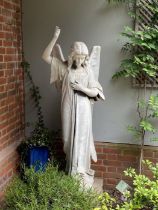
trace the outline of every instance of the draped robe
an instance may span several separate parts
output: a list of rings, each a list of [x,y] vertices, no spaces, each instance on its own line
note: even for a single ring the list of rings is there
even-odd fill
[[[71,82],[77,82],[88,88],[98,88],[98,94],[95,100],[100,99],[104,99],[102,88],[98,81],[95,80],[92,70],[88,67],[85,67],[79,70],[72,69],[68,67],[55,57],[53,57],[51,64],[51,76],[50,83],[61,83],[62,85],[61,113],[62,123],[62,130],[64,147],[64,151],[66,155],[67,166],[66,167],[68,173],[72,175],[78,174],[82,174],[86,183],[91,183],[88,185],[92,185],[92,183],[94,172],[90,169],[91,157],[96,163],[97,159],[92,132],[92,103],[94,100],[94,98],[90,98],[85,94],[80,91],[76,91],[71,88]]]

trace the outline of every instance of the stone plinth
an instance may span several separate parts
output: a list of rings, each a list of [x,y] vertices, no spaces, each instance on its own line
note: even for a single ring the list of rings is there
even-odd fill
[[[96,192],[101,193],[103,192],[103,179],[101,178],[94,178],[94,182],[93,187]]]

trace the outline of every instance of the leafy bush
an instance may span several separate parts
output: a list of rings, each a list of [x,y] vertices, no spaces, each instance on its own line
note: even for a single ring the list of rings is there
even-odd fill
[[[135,171],[135,169],[130,168],[125,171],[125,175],[130,177],[133,178],[133,186],[134,188],[132,192],[126,191],[124,195],[125,199],[119,204],[117,203],[117,199],[113,198],[112,199],[108,193],[106,193],[106,192],[99,196],[98,199],[100,203],[99,207],[98,207],[93,210],[144,210],[158,210],[158,163],[154,165],[150,161],[146,160],[147,161],[143,161],[148,168],[149,168],[153,175],[153,179],[152,180],[150,179],[146,176],[142,174],[138,175]]]
[[[25,175],[23,180],[17,177],[12,182],[7,190],[6,195],[6,200],[7,210],[63,210],[61,209],[70,210],[90,210],[94,208],[97,204],[97,198],[96,193],[89,189],[90,190],[81,189],[80,182],[78,179],[68,176],[61,172],[59,172],[57,168],[51,165],[47,166],[45,173],[40,171],[35,173],[33,168],[29,169],[25,169]]]

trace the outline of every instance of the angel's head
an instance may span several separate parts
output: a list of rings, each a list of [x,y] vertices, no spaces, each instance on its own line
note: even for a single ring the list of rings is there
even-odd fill
[[[74,42],[74,44],[72,45],[70,54],[68,60],[68,65],[71,66],[72,69],[76,69],[82,66],[83,67],[85,67],[87,63],[89,58],[89,54],[88,49],[85,43],[83,42]]]

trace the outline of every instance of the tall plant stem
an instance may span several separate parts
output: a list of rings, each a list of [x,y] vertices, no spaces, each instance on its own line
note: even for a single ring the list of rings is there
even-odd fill
[[[142,162],[144,158],[144,144],[145,136],[145,132],[142,128],[141,144],[140,151],[139,167],[139,174],[142,174]]]
[[[142,116],[141,115],[139,102],[140,98],[140,87],[138,90],[137,103],[137,111],[140,121],[142,118]]]
[[[144,148],[145,138],[146,130],[145,132],[144,128],[142,128],[141,143],[140,152],[139,167],[139,173],[142,174],[143,166],[142,167],[142,162],[144,158]],[[145,105],[144,112],[142,118],[145,119],[147,118],[148,112],[148,107],[149,109],[148,104],[146,107]],[[145,77],[144,90],[144,100],[146,103],[146,88],[147,90],[146,83],[146,79]]]

